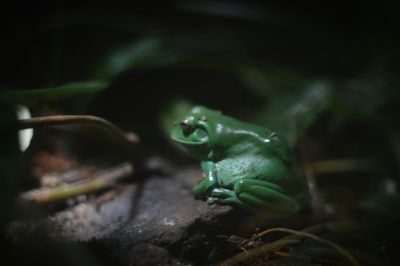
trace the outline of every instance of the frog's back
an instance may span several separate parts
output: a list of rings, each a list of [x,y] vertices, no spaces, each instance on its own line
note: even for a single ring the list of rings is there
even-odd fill
[[[292,163],[294,159],[293,154],[287,143],[281,135],[277,132],[261,126],[252,124],[231,118],[229,119],[233,119],[229,123],[231,128],[231,132],[241,135],[242,141],[252,143],[261,151],[268,153],[272,152],[277,154],[287,163]]]

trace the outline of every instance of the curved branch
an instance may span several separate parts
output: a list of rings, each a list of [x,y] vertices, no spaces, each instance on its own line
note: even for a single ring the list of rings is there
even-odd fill
[[[117,142],[126,149],[127,148],[131,148],[132,144],[139,142],[139,137],[133,133],[129,133],[127,134],[119,128],[110,122],[102,118],[94,116],[88,115],[57,115],[55,116],[45,116],[19,120],[19,129],[35,128],[44,127],[57,126],[84,125],[97,127],[105,132]]]

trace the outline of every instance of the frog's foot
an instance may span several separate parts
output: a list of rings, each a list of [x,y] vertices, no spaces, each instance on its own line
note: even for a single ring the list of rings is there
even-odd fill
[[[258,210],[267,208],[279,211],[280,212],[287,212],[291,213],[299,211],[300,206],[295,200],[288,196],[285,190],[279,186],[273,183],[267,181],[251,179],[238,179],[234,185],[234,191],[238,199],[246,205],[251,207],[251,209],[258,209]]]
[[[224,188],[214,188],[211,193],[211,195],[207,200],[208,203],[211,204],[228,205],[241,207],[241,208],[255,212],[257,210],[255,209],[254,209],[250,206],[246,205],[242,200],[238,198],[235,192],[235,191]]]

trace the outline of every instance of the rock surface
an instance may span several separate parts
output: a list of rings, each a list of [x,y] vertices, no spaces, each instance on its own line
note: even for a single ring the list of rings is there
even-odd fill
[[[238,223],[238,219],[231,219],[238,213],[230,207],[211,205],[194,199],[189,188],[194,173],[189,173],[191,179],[154,176],[139,184],[126,186],[112,199],[97,206],[89,202],[79,204],[75,207],[57,214],[51,219],[58,224],[56,233],[74,241],[83,241],[92,249],[100,261],[108,261],[116,265],[197,265],[208,264],[222,259],[218,236],[227,232]]]

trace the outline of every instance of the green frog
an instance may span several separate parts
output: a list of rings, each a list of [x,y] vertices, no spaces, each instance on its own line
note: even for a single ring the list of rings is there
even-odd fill
[[[187,151],[190,155],[201,160],[201,167],[203,171],[202,177],[193,188],[195,198],[205,200],[210,204],[230,205],[240,207],[253,212],[266,208],[292,213],[297,212],[301,209],[301,197],[307,192],[307,186],[304,179],[295,174],[295,167],[292,152],[278,133],[263,127],[240,121],[231,117],[223,115],[219,112],[202,106],[196,106],[186,115],[173,125],[171,132],[171,138]]]

